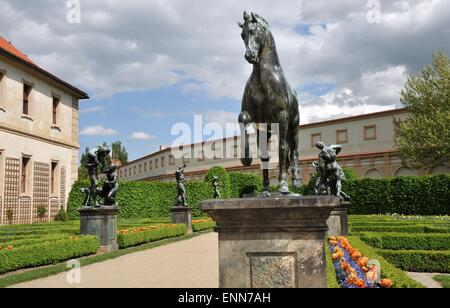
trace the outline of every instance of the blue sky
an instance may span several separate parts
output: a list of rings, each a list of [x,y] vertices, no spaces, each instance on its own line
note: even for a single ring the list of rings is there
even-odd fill
[[[300,116],[302,124],[323,120],[384,110],[399,107],[399,94],[408,75],[430,63],[432,53],[440,49],[450,54],[450,21],[448,17],[450,2],[446,0],[414,0],[378,1],[379,7],[372,5],[378,0],[349,0],[341,1],[315,0],[145,0],[110,1],[95,0],[0,0],[0,34],[42,67],[89,93],[91,99],[80,103],[80,142],[82,152],[85,147],[121,140],[125,145],[132,160],[159,149],[159,145],[170,145],[175,137],[170,135],[171,126],[178,122],[192,123],[195,112],[203,115],[206,122],[235,122],[240,109],[240,102],[245,84],[251,72],[251,67],[244,59],[245,50],[237,23],[242,20],[243,10],[256,12],[267,20],[276,41],[283,69],[292,87],[297,90],[300,100]]]

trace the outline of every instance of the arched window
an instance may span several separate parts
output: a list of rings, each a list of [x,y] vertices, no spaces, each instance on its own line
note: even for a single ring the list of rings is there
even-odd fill
[[[384,178],[384,174],[378,169],[374,168],[366,171],[364,175],[364,178],[379,179]]]

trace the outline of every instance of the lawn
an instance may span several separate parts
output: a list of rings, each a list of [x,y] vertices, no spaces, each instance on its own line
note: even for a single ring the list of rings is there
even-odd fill
[[[440,283],[443,287],[444,288],[450,288],[450,275],[438,275],[434,277],[433,278],[433,279]]]

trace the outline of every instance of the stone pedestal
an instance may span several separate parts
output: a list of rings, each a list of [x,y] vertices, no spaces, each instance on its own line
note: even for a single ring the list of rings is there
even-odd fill
[[[326,196],[311,197],[290,196],[268,197],[223,200],[209,200],[201,203],[201,209],[210,215],[217,224],[215,231],[219,233],[219,283],[221,288],[327,288],[327,282],[325,247],[325,238],[328,228],[326,222],[331,212],[340,203],[338,198]]]
[[[341,202],[339,206],[334,209],[331,213],[329,219],[327,220],[327,224],[329,229],[326,236],[348,236],[349,232],[348,223],[348,210],[351,203],[349,202]]]
[[[189,234],[193,233],[192,222],[192,209],[188,207],[179,206],[181,207],[173,207],[171,211],[172,223],[177,224],[186,224],[187,226],[187,234]]]
[[[98,208],[92,207],[85,207],[78,210],[80,214],[80,235],[96,235],[100,240],[100,252],[110,252],[118,250],[117,237],[117,220],[118,208],[110,206],[103,206]]]

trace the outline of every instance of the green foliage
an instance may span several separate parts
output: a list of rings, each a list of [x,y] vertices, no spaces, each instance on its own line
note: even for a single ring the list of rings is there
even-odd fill
[[[380,254],[390,262],[396,266],[406,271],[419,272],[429,272],[450,273],[450,251],[437,251],[415,250],[376,250]]]
[[[434,280],[440,283],[443,287],[444,288],[450,288],[450,275],[437,275],[433,277]]]
[[[59,222],[63,222],[68,221],[69,217],[68,218],[68,214],[65,209],[61,208],[55,217],[54,220]]]
[[[45,216],[47,212],[47,207],[42,205],[37,207],[37,214],[40,219],[43,219]]]
[[[221,166],[216,166],[209,169],[205,178],[205,182],[212,186],[214,176],[217,176],[219,181],[219,189],[222,198],[229,198],[231,194],[231,189],[230,176],[225,169]],[[211,195],[212,199],[213,195]]]
[[[257,175],[246,173],[234,172],[229,173],[230,177],[231,185],[231,198],[240,198],[247,194],[252,194],[257,192],[262,191],[263,187],[262,186],[262,178]]]
[[[9,224],[12,224],[14,215],[14,211],[11,209],[7,209],[6,212],[6,217],[8,221]]]
[[[450,207],[448,206],[450,198],[450,174],[441,174],[443,175],[416,177],[403,177],[380,179],[366,179],[344,182],[343,189],[352,199],[352,204],[349,211],[350,214],[362,214],[395,213],[407,215],[450,215]],[[370,206],[377,203],[381,206]]]
[[[212,221],[205,222],[195,223],[194,222],[192,227],[194,232],[197,232],[214,228],[216,227],[216,223],[215,222],[211,220]]]
[[[411,234],[397,233],[383,233],[379,234],[375,233],[362,234],[360,238],[366,243],[373,247],[381,249],[400,250],[450,250],[450,234],[431,234],[415,233]]]
[[[341,288],[338,281],[337,280],[336,272],[334,267],[330,249],[329,250],[329,245],[327,241],[325,241],[326,260],[327,272],[327,288]]]
[[[317,173],[313,173],[315,174],[311,174],[309,182],[302,189],[303,194],[306,195],[315,195],[314,188],[317,177]],[[359,180],[358,179],[354,170],[349,168],[343,168],[343,171],[345,175],[345,181],[343,181],[343,183],[355,181]],[[344,192],[348,193],[344,189]]]
[[[165,226],[158,229],[144,231],[135,233],[123,234],[117,234],[117,241],[120,249],[122,249],[147,243],[167,238],[170,238],[180,236],[186,234],[187,230],[187,226],[183,224],[175,225]]]
[[[401,92],[401,103],[409,110],[410,115],[409,119],[403,122],[397,122],[397,135],[395,139],[395,144],[404,162],[410,166],[415,167],[431,167],[450,159],[450,154],[450,60],[444,52],[440,51],[433,55],[433,61],[432,66],[424,67],[419,73],[409,76],[404,88]]]
[[[378,225],[373,226],[367,225],[369,226],[350,227],[351,233],[364,232],[386,232],[390,233],[390,232],[413,233],[450,233],[450,228],[446,227],[439,227],[424,225],[416,225],[394,226],[376,226]]]
[[[124,165],[128,163],[128,154],[126,148],[123,146],[121,141],[115,141],[117,142],[113,142],[111,146],[112,154],[112,159],[117,160],[118,160]]]
[[[177,194],[176,183],[158,182],[121,182],[119,190],[116,199],[120,209],[119,214],[119,219],[132,219],[169,217]],[[195,181],[186,183],[188,203],[193,210],[193,216],[202,216],[203,214],[199,208],[199,202],[210,199],[213,194],[213,189],[211,185],[202,181]],[[71,220],[79,219],[79,214],[77,211],[82,205],[84,195],[81,191],[81,187],[88,187],[89,183],[85,181],[80,181],[75,183],[69,195],[68,206],[68,213]]]
[[[17,238],[6,240],[0,242],[0,250],[1,250],[6,247],[11,246],[15,248],[43,243],[53,242],[59,240],[66,239],[70,238],[68,234],[53,234],[49,235],[40,235],[37,237],[30,237],[30,236],[17,239]]]
[[[354,236],[349,236],[348,238],[352,246],[356,248],[366,257],[370,259],[374,259],[378,260],[381,264],[381,274],[382,278],[392,279],[393,283],[394,283],[393,288],[424,288],[424,286],[412,279],[407,274],[397,267],[389,262],[379,254],[372,248],[361,241],[358,237]]]
[[[83,236],[78,239],[72,240],[67,239],[63,240],[60,240],[15,248],[11,251],[4,249],[0,251],[0,274],[20,269],[33,267],[51,264],[64,261],[71,259],[96,253],[99,247],[99,242],[97,237],[89,236]]]

